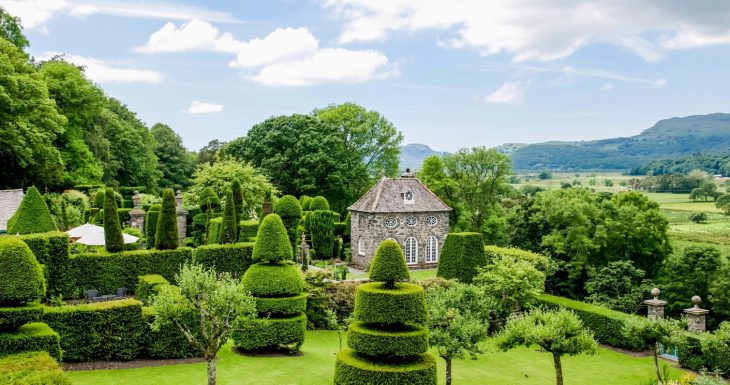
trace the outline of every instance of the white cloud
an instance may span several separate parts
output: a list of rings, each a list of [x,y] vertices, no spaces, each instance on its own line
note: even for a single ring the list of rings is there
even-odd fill
[[[179,29],[173,22],[167,22],[162,28],[151,35],[147,43],[133,50],[144,53],[175,52],[192,51],[196,50],[228,52],[235,53],[241,49],[241,43],[234,38],[230,33],[220,33],[217,28],[205,21],[197,20],[193,20],[180,25]]]
[[[206,102],[200,101],[194,100],[196,101],[192,101],[191,105],[183,111],[189,114],[194,114],[215,113],[220,112],[224,109],[222,105]]]
[[[520,104],[524,102],[524,93],[529,86],[530,82],[510,81],[505,83],[498,89],[485,97],[485,101],[489,103],[498,104]]]
[[[569,2],[562,0],[420,0],[322,0],[323,5],[335,17],[344,20],[346,24],[338,40],[343,43],[384,40],[397,31],[413,32],[428,29],[443,31],[439,45],[455,48],[472,48],[484,55],[503,53],[511,56],[514,62],[531,61],[550,61],[568,57],[581,48],[596,42],[612,44],[631,51],[648,61],[659,60],[663,55],[663,50],[721,44],[730,44],[730,2],[714,1],[693,2],[654,0],[639,1],[631,0],[580,0]]]
[[[658,79],[653,82],[652,83],[653,86],[658,88],[663,87],[667,84],[667,80],[662,78],[663,79]]]
[[[0,7],[3,7],[7,12],[21,19],[21,24],[26,28],[31,29],[42,26],[47,20],[51,19],[56,12],[66,9],[70,5],[64,0],[0,0]]]
[[[319,41],[310,31],[305,28],[278,28],[263,38],[256,38],[241,44],[236,60],[231,62],[229,66],[241,68],[250,68],[285,61],[301,59],[306,57],[310,57],[315,54],[319,47]]]
[[[614,85],[610,82],[606,82],[600,87],[598,91],[601,92],[608,92],[614,89]]]
[[[162,74],[156,71],[130,68],[112,64],[95,58],[67,54],[62,57],[67,61],[76,65],[85,67],[85,73],[87,77],[93,81],[100,83],[121,82],[134,82],[159,83],[162,79]],[[48,51],[39,56],[39,60],[46,60],[56,56],[62,55],[60,52]]]

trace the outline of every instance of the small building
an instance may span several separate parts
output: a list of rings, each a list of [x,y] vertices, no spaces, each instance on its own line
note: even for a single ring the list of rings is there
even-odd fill
[[[0,190],[0,234],[7,233],[7,222],[15,213],[19,207],[24,197],[24,193],[22,189],[14,189],[10,190]]]
[[[422,183],[408,169],[398,178],[384,178],[377,182],[373,187],[348,209],[351,216],[351,259],[353,264],[364,269],[368,268],[378,246],[386,239],[394,239],[400,244],[404,252],[407,265],[411,268],[429,268],[437,266],[442,245],[448,232],[450,208]]]

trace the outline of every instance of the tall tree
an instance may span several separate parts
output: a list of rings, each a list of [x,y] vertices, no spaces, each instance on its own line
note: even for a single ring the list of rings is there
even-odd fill
[[[20,50],[23,50],[29,46],[29,42],[22,32],[21,20],[18,18],[13,16],[0,7],[0,37],[8,41],[14,45]]]
[[[181,137],[168,126],[161,123],[156,123],[150,130],[151,134],[155,141],[154,153],[158,160],[158,165],[159,169],[162,173],[162,178],[159,183],[160,187],[169,187],[175,189],[181,189],[187,187],[193,170],[193,165],[191,159],[182,143]]]
[[[205,164],[203,163],[211,164],[215,161],[215,157],[219,149],[223,147],[226,143],[216,139],[212,140],[205,146],[198,151],[197,158],[197,164]]]

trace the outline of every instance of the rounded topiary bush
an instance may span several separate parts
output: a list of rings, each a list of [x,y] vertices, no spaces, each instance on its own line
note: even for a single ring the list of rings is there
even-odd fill
[[[424,291],[421,285],[406,283],[397,283],[393,289],[380,282],[371,282],[359,286],[355,298],[356,305],[354,312],[355,319],[368,323],[380,324],[425,323],[427,319],[427,310]]]
[[[292,251],[287,232],[279,215],[275,214],[269,214],[264,218],[259,227],[253,252],[252,259],[257,262],[266,261],[273,262],[291,259]]]
[[[322,196],[316,196],[311,200],[310,205],[307,211],[328,210],[326,211],[330,210],[330,206],[326,198]]]
[[[277,264],[259,263],[250,266],[242,278],[242,282],[246,290],[255,296],[269,297],[282,296],[293,296],[303,292],[304,284],[302,276],[300,272],[294,265],[286,264]]]
[[[46,288],[42,268],[28,246],[18,238],[4,235],[0,240],[0,306],[12,306],[23,305],[29,302],[37,301],[45,295]]]
[[[299,199],[302,210],[303,211],[309,211],[311,206],[312,198],[308,196],[304,195],[299,198]]]

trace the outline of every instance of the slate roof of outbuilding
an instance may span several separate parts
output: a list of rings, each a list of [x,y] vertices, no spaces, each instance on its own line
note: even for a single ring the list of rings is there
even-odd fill
[[[16,212],[24,196],[23,189],[14,189],[12,190],[0,190],[0,232],[4,232],[7,231],[7,222]]]
[[[356,202],[347,210],[370,213],[435,212],[451,211],[452,209],[442,201],[429,189],[424,184],[407,172],[403,177],[397,178],[384,178],[379,181],[366,193]],[[407,191],[412,191],[414,195],[414,203],[410,204],[406,204],[401,194]]]

